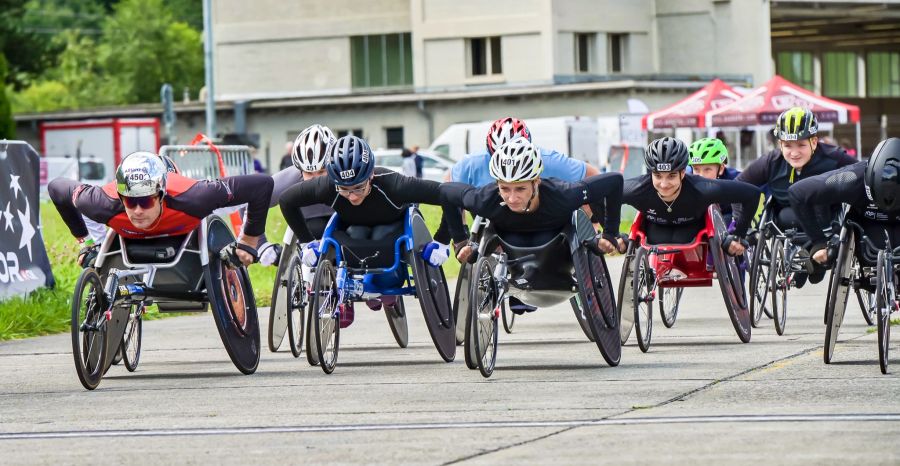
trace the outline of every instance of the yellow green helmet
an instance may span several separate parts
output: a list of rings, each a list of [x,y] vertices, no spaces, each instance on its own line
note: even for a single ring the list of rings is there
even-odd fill
[[[728,151],[722,140],[715,138],[703,138],[693,142],[689,147],[690,157],[690,165],[715,164],[723,164],[727,162],[728,156]]]
[[[800,107],[792,107],[781,114],[776,121],[774,130],[774,134],[778,140],[787,141],[791,141],[808,139],[816,135],[818,128],[817,120],[813,112],[808,109]]]

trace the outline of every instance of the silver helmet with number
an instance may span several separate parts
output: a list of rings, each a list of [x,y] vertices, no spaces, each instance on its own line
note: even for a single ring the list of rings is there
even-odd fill
[[[317,124],[315,124],[303,130],[297,137],[294,142],[291,154],[293,165],[299,170],[306,172],[316,172],[323,169],[328,160],[326,149],[331,142],[335,139],[333,132],[327,127]]]
[[[159,194],[165,195],[166,189],[166,178],[168,171],[166,165],[158,155],[152,152],[138,151],[128,155],[123,159],[116,172],[117,190],[120,196],[129,197],[141,197]]]

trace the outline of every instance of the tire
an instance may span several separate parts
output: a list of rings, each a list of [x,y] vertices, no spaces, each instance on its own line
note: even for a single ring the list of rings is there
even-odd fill
[[[649,251],[643,248],[637,248],[632,266],[633,285],[632,290],[633,303],[634,325],[639,347],[644,354],[649,350],[652,332],[653,298],[652,294],[655,288],[655,281],[648,259]]]
[[[294,255],[285,271],[286,277],[286,292],[282,296],[286,310],[287,332],[290,350],[295,359],[302,353],[305,330],[305,318],[304,311],[308,304],[307,286],[303,279],[302,262],[300,256]]]
[[[316,350],[321,367],[326,374],[331,374],[335,368],[338,356],[340,328],[339,319],[339,313],[335,312],[338,306],[338,290],[336,284],[336,271],[333,263],[328,260],[321,260],[317,267],[313,283],[313,307],[311,312],[315,330]]]
[[[752,328],[752,320],[747,301],[747,296],[739,267],[737,263],[737,258],[729,256],[724,252],[724,239],[727,234],[727,229],[720,211],[716,205],[709,208],[709,214],[713,223],[715,232],[709,239],[710,254],[713,260],[717,280],[725,303],[729,318],[737,335],[742,343],[747,343],[751,340]]]
[[[590,342],[595,342],[595,338],[588,322],[588,318],[585,314],[585,310],[581,304],[580,294],[577,294],[570,299],[570,305],[572,308],[581,329]]]
[[[672,328],[675,324],[680,305],[680,301],[684,290],[684,288],[665,288],[660,290],[659,309],[661,319],[666,328]]]
[[[772,301],[772,309],[775,328],[778,335],[783,335],[786,321],[787,294],[789,289],[790,271],[790,265],[786,263],[784,253],[784,240],[779,239],[774,242],[772,253],[772,266],[770,270],[770,286]]]
[[[620,343],[623,345],[627,342],[634,326],[633,315],[633,274],[633,261],[636,249],[640,249],[632,243],[629,246],[624,259],[616,296],[617,312],[619,316]]]
[[[506,302],[502,302],[501,305],[501,311],[503,326],[504,330],[506,334],[511,334],[513,330],[514,323],[516,318],[516,314],[512,312]]]
[[[473,356],[479,370],[483,377],[487,378],[491,376],[495,367],[499,329],[498,319],[500,320],[497,303],[498,294],[496,284],[492,275],[493,269],[492,259],[485,257],[480,257],[476,262],[472,270],[469,299],[470,309],[467,317],[469,332],[465,341],[470,341],[474,351]]]
[[[466,331],[468,306],[469,284],[469,277],[472,268],[472,264],[462,263],[459,270],[453,303],[453,311],[456,324],[455,335],[457,345],[461,345],[464,343]]]
[[[843,321],[853,277],[853,271],[855,242],[852,231],[844,228],[835,264],[831,272],[826,303],[826,331],[824,343],[823,359],[825,364],[830,364],[841,325]]]
[[[96,271],[92,268],[83,270],[77,281],[72,302],[71,331],[73,355],[77,374],[82,385],[89,390],[95,389],[99,384],[106,369],[107,361],[107,355],[108,329],[106,321],[107,304],[100,278]]]
[[[283,343],[285,335],[287,331],[287,319],[288,319],[286,302],[287,290],[287,282],[286,271],[291,262],[292,257],[296,255],[298,244],[295,236],[291,235],[291,241],[283,246],[282,252],[279,258],[274,285],[271,296],[271,301],[268,326],[268,344],[270,352],[277,352]]]
[[[396,296],[396,304],[392,306],[383,306],[383,310],[394,338],[400,348],[406,348],[409,342],[408,335],[408,329],[407,316],[403,296]]]
[[[305,327],[306,331],[305,340],[305,351],[308,362],[310,366],[319,366],[320,362],[315,345],[315,337],[313,334],[315,327],[313,321],[315,313],[311,297],[310,309],[307,313],[307,318]]]
[[[771,248],[773,241],[766,241],[762,232],[759,232],[760,237],[755,248],[754,248],[749,277],[749,296],[752,327],[759,328],[761,318],[764,313],[771,318],[771,311],[767,305],[767,300],[769,292],[769,276],[771,269]]]
[[[129,319],[124,336],[122,341],[120,350],[125,367],[130,372],[134,372],[138,366],[141,354],[142,336],[143,306],[136,306],[135,311],[130,314]]]
[[[895,305],[894,296],[890,296],[893,286],[889,285],[887,280],[893,280],[893,271],[886,270],[887,265],[886,255],[886,251],[880,251],[878,255],[877,264],[877,283],[878,283],[876,296],[878,347],[880,369],[882,374],[888,374],[890,329],[890,316],[892,308]]]

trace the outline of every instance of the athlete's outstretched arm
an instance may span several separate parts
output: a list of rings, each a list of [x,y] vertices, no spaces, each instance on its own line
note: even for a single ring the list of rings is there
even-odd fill
[[[809,237],[812,244],[811,252],[820,249],[824,246],[826,235],[831,229],[831,222],[834,208],[845,202],[852,204],[858,201],[865,196],[864,177],[866,162],[860,162],[856,164],[801,180],[791,186],[788,191],[788,196],[790,203],[802,226],[804,231]]]
[[[752,184],[734,180],[719,180],[705,179],[695,185],[705,196],[704,202],[709,205],[713,204],[732,203],[735,220],[735,236],[745,237],[758,203],[761,190]]]
[[[291,229],[301,243],[308,243],[316,239],[307,226],[305,218],[300,208],[308,205],[321,204],[332,205],[338,195],[334,190],[334,186],[328,176],[321,176],[312,180],[302,181],[285,190],[280,199],[279,204],[285,219]]]

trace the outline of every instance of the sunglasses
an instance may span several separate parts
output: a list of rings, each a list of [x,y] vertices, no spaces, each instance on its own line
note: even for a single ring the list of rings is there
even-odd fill
[[[152,207],[155,203],[158,198],[158,195],[150,195],[148,196],[134,197],[130,197],[120,196],[121,199],[126,207],[130,209],[134,209],[138,207],[144,209],[148,209]]]
[[[337,192],[342,195],[346,196],[355,195],[363,195],[368,187],[368,181],[358,185],[347,188],[345,188],[338,186],[335,187]]]

